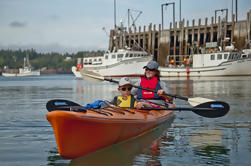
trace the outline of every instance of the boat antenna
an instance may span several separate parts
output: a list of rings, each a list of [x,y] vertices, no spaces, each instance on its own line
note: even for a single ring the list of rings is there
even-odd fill
[[[102,29],[108,37],[109,37],[109,36],[108,32],[107,32],[105,27],[102,28]]]
[[[143,12],[139,10],[132,9],[128,9],[128,29],[133,26],[134,27],[136,27],[135,23],[136,21]],[[134,19],[132,12],[137,13],[137,15]],[[132,20],[132,24],[130,26],[130,18]]]
[[[114,0],[114,27],[116,30],[116,0]]]

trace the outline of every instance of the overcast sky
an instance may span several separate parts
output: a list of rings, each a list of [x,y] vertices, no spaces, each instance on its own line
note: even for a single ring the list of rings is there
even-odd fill
[[[34,48],[39,52],[50,52],[54,51],[63,53],[68,52],[70,53],[85,50],[96,50],[100,49],[105,50],[108,48],[108,37],[103,28],[104,26],[108,34],[110,29],[114,27],[114,12],[113,8],[114,0],[0,0],[0,49],[19,49]],[[159,0],[117,0],[117,25],[122,18],[127,27],[127,10],[130,9],[138,10],[143,12],[136,22],[137,26],[149,25],[149,23],[157,24],[161,24],[161,4],[168,2],[175,2],[176,8],[176,20],[179,20],[179,0]],[[230,17],[232,6],[232,0],[181,0],[182,4],[182,18],[189,20],[201,18],[203,24],[205,17],[214,17],[214,11],[218,9],[223,9],[228,8]],[[238,0],[238,14],[239,20],[246,19],[246,14],[251,8],[251,0]],[[172,20],[172,7],[169,6],[164,9],[164,21],[166,28]],[[136,12],[132,14],[136,17]]]

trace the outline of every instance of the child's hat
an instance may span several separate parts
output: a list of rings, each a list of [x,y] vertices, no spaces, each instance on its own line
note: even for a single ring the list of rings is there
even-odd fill
[[[132,85],[132,84],[129,78],[128,77],[125,77],[121,78],[119,82],[119,86],[120,86],[129,85],[127,84],[131,85]]]

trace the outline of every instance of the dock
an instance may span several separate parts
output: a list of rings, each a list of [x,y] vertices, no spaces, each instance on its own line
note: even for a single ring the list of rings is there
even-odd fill
[[[191,23],[183,19],[182,21],[176,22],[174,26],[170,23],[169,29],[162,28],[162,24],[156,25],[151,23],[147,26],[130,28],[127,30],[123,40],[117,33],[116,35],[116,30],[112,29],[110,30],[109,51],[112,51],[120,46],[127,46],[132,49],[136,45],[137,45],[144,50],[155,57],[153,58],[158,61],[161,66],[165,66],[172,58],[178,61],[183,58],[196,53],[200,53],[201,49],[206,46],[206,43],[217,43],[218,46],[223,46],[223,50],[229,43],[232,43],[236,49],[240,50],[250,48],[251,28],[251,9],[247,14],[246,20],[240,20],[236,21],[234,13],[229,20],[227,16],[223,18],[219,16],[215,18],[211,16],[210,21],[206,16],[202,25],[202,19],[197,20],[193,19]]]

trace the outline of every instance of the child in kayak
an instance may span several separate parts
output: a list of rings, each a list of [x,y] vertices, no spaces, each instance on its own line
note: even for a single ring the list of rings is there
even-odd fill
[[[130,79],[128,77],[124,77],[120,79],[119,84],[118,91],[119,91],[121,95],[119,96],[115,96],[112,102],[111,103],[117,106],[122,107],[131,108],[135,108],[135,107],[137,103],[137,102],[133,95],[131,95],[132,84]]]

